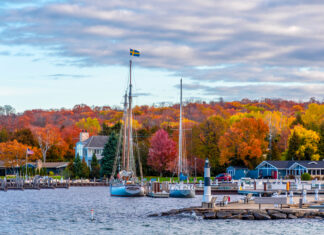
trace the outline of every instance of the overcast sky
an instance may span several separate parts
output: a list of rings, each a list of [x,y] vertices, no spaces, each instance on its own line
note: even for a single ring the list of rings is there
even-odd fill
[[[129,48],[138,49],[142,56],[134,59],[135,104],[149,104],[164,102],[178,102],[179,96],[178,85],[179,79],[183,77],[185,99],[215,100],[222,96],[226,100],[276,98],[307,100],[312,97],[322,100],[324,95],[324,3],[320,0],[199,0],[175,1],[171,0],[69,0],[0,0],[0,105],[10,104],[20,111],[33,108],[49,108],[72,107],[76,104],[83,103],[90,105],[120,105],[128,78]]]

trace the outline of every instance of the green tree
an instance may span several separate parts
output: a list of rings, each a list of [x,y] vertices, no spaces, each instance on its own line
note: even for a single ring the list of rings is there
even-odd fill
[[[74,161],[73,168],[74,177],[76,178],[80,178],[82,175],[82,164],[79,154],[78,154]]]
[[[116,123],[112,126],[111,127],[107,125],[104,123],[102,124],[102,128],[99,134],[99,135],[103,135],[108,136],[113,132],[118,135],[121,128],[121,122],[118,122]]]
[[[30,146],[34,146],[35,148],[38,144],[37,141],[34,136],[30,129],[29,128],[26,128],[18,130],[13,133],[12,139],[16,139],[17,141],[21,143]]]
[[[193,137],[192,136],[193,146],[193,154],[203,159],[209,158],[212,169],[212,173],[215,174],[224,171],[225,167],[220,165],[219,161],[220,159],[220,150],[218,144],[220,138],[225,132],[228,127],[227,123],[222,117],[218,116],[213,116],[208,119],[202,123],[198,125],[193,127],[192,133]]]
[[[289,140],[287,155],[286,160],[298,160],[297,152],[301,143],[301,141],[296,131],[293,131],[293,132]]]
[[[9,139],[9,135],[8,131],[4,128],[3,127],[0,131],[0,142],[7,142]]]
[[[278,145],[278,140],[277,138],[273,138],[271,142],[271,147],[270,152],[268,156],[268,159],[271,160],[281,160],[281,156]]]
[[[82,159],[81,168],[81,177],[84,178],[89,178],[90,172],[90,170],[85,160],[85,158]]]
[[[101,161],[101,165],[100,174],[102,176],[109,176],[112,174],[113,166],[117,148],[118,140],[116,135],[113,131],[109,137],[108,142],[105,144],[103,152],[103,157]]]
[[[318,144],[318,152],[320,156],[320,160],[323,160],[324,158],[324,122],[323,120],[320,126],[319,137],[320,135],[320,140]]]
[[[95,153],[94,153],[92,157],[91,165],[91,169],[90,176],[92,178],[99,178],[100,176],[100,166],[96,156]]]

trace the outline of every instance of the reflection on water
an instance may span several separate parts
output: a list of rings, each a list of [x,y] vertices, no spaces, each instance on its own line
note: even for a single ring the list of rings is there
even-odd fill
[[[158,199],[144,197],[138,198],[127,198],[109,197],[109,191],[107,187],[73,187],[67,190],[63,189],[32,191],[34,190],[0,192],[1,215],[0,220],[0,234],[217,234],[262,234],[266,233],[273,234],[304,234],[309,232],[315,234],[323,234],[324,220],[297,220],[263,221],[219,220],[203,220],[193,215],[186,215],[174,217],[147,217],[148,214],[165,211],[170,209],[187,207],[200,205],[202,196],[189,199],[178,199],[174,198]],[[91,221],[91,209],[93,209],[95,220]]]

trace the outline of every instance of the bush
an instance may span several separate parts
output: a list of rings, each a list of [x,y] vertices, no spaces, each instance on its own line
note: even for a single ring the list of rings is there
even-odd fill
[[[52,171],[50,171],[49,174],[49,176],[54,176],[54,172]]]
[[[301,176],[301,180],[311,180],[311,175],[308,173],[303,173]]]

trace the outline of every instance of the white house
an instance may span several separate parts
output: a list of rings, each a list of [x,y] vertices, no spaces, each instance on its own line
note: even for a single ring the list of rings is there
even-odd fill
[[[80,134],[80,138],[79,142],[76,143],[75,152],[75,156],[76,158],[79,154],[81,161],[84,157],[86,162],[89,166],[90,166],[92,159],[93,153],[95,153],[97,158],[100,162],[103,156],[102,155],[105,144],[108,142],[108,136],[93,136],[89,137],[89,133],[87,132],[81,132]]]

